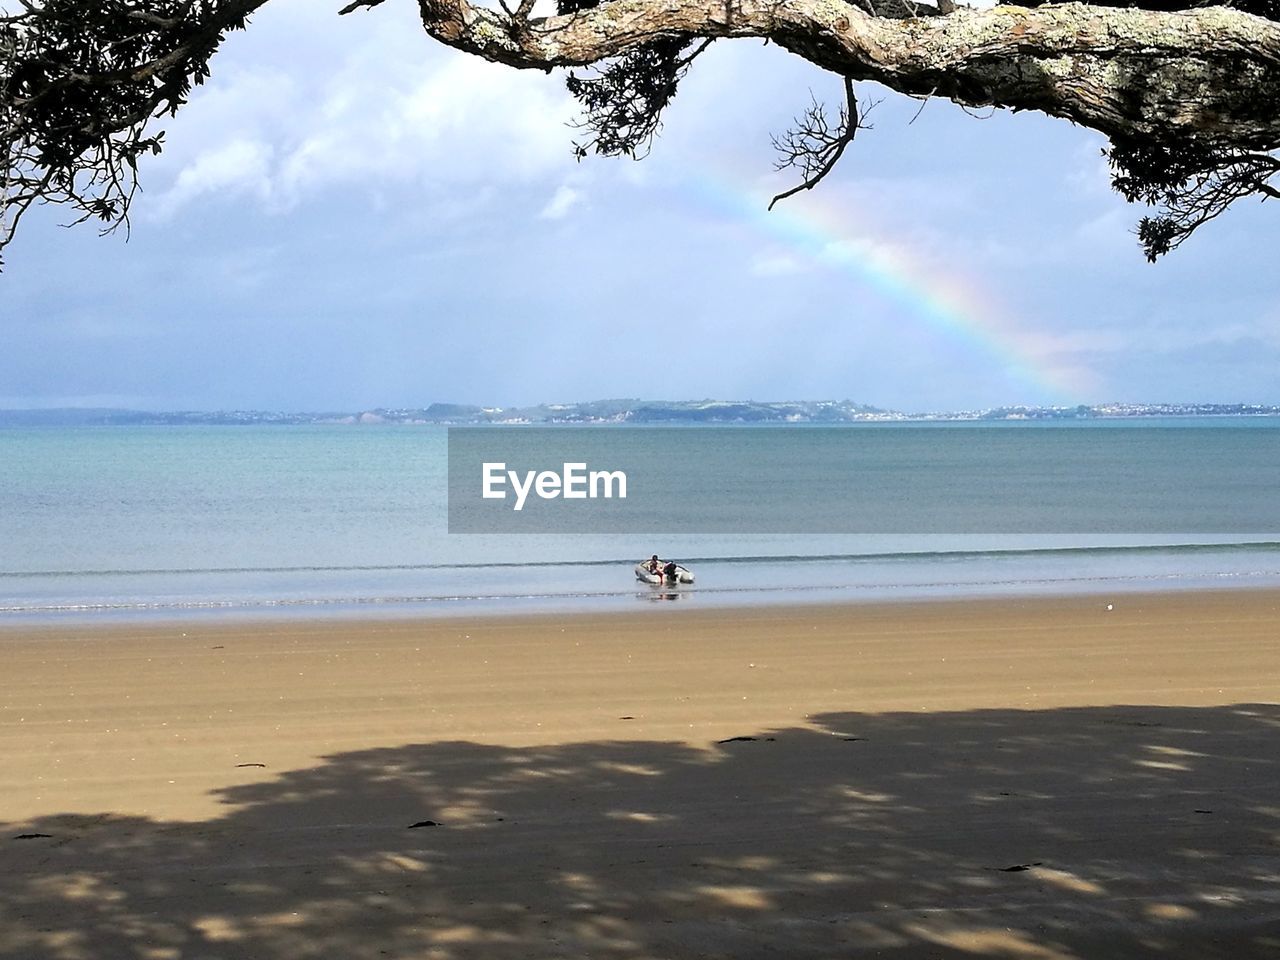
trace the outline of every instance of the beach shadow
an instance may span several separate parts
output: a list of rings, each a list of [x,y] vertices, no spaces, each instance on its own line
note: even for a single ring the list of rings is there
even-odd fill
[[[1129,707],[1016,711],[824,715],[806,727],[750,731],[704,750],[669,742],[590,742],[517,749],[446,741],[336,754],[317,766],[220,792],[224,816],[195,824],[113,816],[55,816],[4,827],[0,842],[0,957],[9,960],[208,958],[433,958],[439,960],[539,958],[811,957],[1074,958],[1195,957],[1201,960],[1280,957],[1280,706],[1240,705],[1214,708]]]

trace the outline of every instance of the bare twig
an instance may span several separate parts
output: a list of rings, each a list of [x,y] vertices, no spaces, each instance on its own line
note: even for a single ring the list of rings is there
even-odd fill
[[[862,121],[852,79],[843,77],[846,103],[841,111],[838,123],[833,128],[827,118],[825,108],[815,100],[802,116],[796,119],[797,126],[780,138],[774,137],[773,142],[780,155],[774,166],[780,170],[795,166],[801,171],[802,181],[794,187],[775,196],[769,204],[770,211],[776,203],[802,191],[812,189],[828,175],[856,135],[857,131],[865,126]]]
[[[354,0],[339,11],[339,15],[346,15],[362,8],[371,8],[379,5],[386,0]]]
[[[930,100],[937,92],[936,85],[930,92],[921,98],[920,106],[907,125],[913,125],[922,113]]]
[[[686,56],[682,57],[677,60],[677,67],[680,69],[685,69],[699,56],[709,48],[714,41],[714,38],[707,38],[700,43]]]

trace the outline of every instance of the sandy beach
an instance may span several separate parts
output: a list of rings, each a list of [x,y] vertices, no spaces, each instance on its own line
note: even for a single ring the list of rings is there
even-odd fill
[[[1280,592],[1249,591],[734,610],[653,609],[626,615],[400,621],[43,628],[0,631],[0,958],[31,958],[618,958],[735,957],[1250,958],[1280,955]]]

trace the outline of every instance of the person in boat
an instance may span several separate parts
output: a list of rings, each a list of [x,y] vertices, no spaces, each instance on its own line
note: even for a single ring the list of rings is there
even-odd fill
[[[670,583],[675,583],[677,580],[677,564],[673,561],[668,561],[663,568],[663,575],[665,580]]]
[[[655,553],[647,563],[646,567],[651,574],[656,575],[661,575],[663,571],[663,566],[658,556]]]

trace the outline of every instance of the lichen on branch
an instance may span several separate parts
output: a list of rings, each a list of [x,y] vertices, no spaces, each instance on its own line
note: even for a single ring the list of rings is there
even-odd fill
[[[764,37],[849,82],[868,79],[913,97],[945,97],[963,105],[1035,110],[1095,129],[1112,139],[1116,187],[1129,199],[1158,205],[1159,215],[1140,222],[1139,237],[1151,259],[1179,245],[1190,233],[1244,195],[1274,196],[1270,152],[1280,146],[1280,24],[1264,16],[1219,6],[1176,11],[1080,3],[976,10],[893,1],[893,15],[885,15],[873,0],[730,0],[726,3],[703,0],[562,0],[561,15],[546,18],[512,17],[504,28],[500,16],[463,0],[420,0],[425,29],[437,39],[476,55],[523,69],[604,64],[590,81],[571,77],[570,88],[585,105],[587,124],[598,135],[589,143],[603,153],[629,153],[651,137],[679,76],[671,65],[695,38]],[[1147,144],[1166,161],[1158,182],[1144,190],[1145,178],[1156,173],[1132,144]],[[830,171],[832,148],[820,144],[809,171]],[[1278,0],[1240,0],[1267,15]]]

